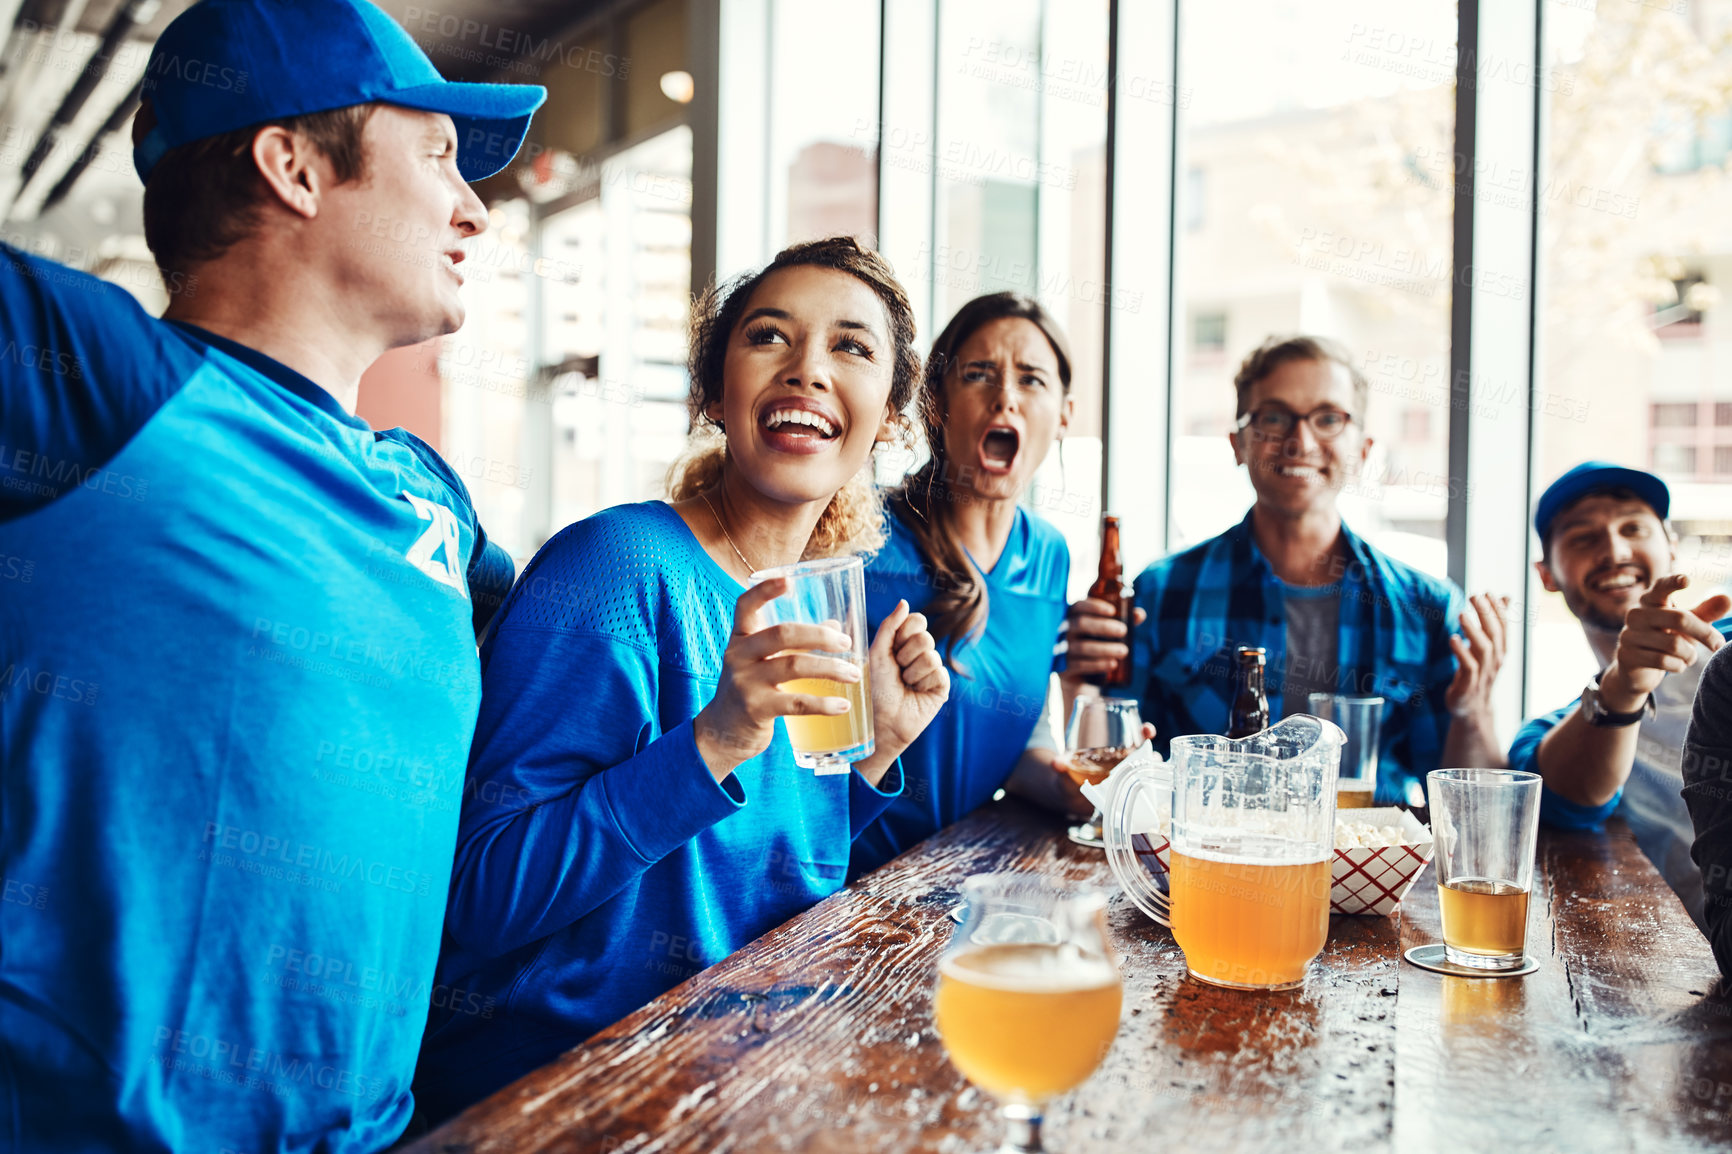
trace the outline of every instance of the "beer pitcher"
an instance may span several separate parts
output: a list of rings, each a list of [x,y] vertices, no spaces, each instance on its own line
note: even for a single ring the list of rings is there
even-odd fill
[[[1163,906],[1192,976],[1214,984],[1245,989],[1285,989],[1302,985],[1307,964],[1321,951],[1328,929],[1336,781],[1344,733],[1331,722],[1302,714],[1240,741],[1210,734],[1175,738],[1164,771],[1127,763],[1112,785],[1106,827],[1109,864],[1129,895],[1145,911]],[[1147,790],[1170,788],[1170,852],[1167,890],[1157,901],[1152,877],[1132,838],[1156,841],[1162,831],[1146,829],[1151,815],[1169,807],[1145,800]]]

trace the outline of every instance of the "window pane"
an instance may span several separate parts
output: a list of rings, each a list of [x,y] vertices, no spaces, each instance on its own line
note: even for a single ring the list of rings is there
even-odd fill
[[[665,471],[682,450],[686,435],[685,327],[690,304],[691,132],[683,125],[612,157],[603,164],[595,196],[548,217],[541,226],[544,261],[557,258],[578,275],[543,285],[541,317],[541,413],[552,429],[545,454],[550,492],[545,531],[549,533],[607,506],[663,496]]]
[[[1671,489],[1679,568],[1692,575],[1691,601],[1727,587],[1732,546],[1732,477],[1722,472],[1716,425],[1732,417],[1732,382],[1724,370],[1732,340],[1716,286],[1732,277],[1732,247],[1714,222],[1732,183],[1723,167],[1731,53],[1706,5],[1546,4],[1547,63],[1561,79],[1549,92],[1548,151],[1540,193],[1544,200],[1542,358],[1535,402],[1536,492],[1573,464],[1597,458],[1661,473]],[[1557,706],[1572,697],[1595,664],[1577,623],[1559,597],[1535,588],[1534,660],[1530,661],[1529,701],[1535,710]]]
[[[464,267],[465,322],[459,331],[434,343],[442,389],[441,455],[462,475],[487,534],[522,563],[541,543],[525,519],[528,486],[546,484],[536,471],[524,437],[529,420],[546,420],[545,399],[537,406],[535,365],[530,355],[529,334],[532,301],[541,288],[530,253],[531,231],[529,202],[519,199],[497,204],[490,210],[490,230],[471,243]],[[556,272],[560,278],[576,274],[575,268],[561,265]]]
[[[770,109],[769,247],[774,251],[792,243],[836,235],[854,235],[872,240],[877,227],[877,178],[873,128],[879,111],[879,0],[830,0],[820,5],[794,0],[776,0],[771,9],[773,70]]]
[[[1028,292],[1035,274],[1039,108],[1033,88],[1009,82],[1028,71],[1031,56],[1038,56],[1040,17],[1039,0],[946,0],[940,8],[937,146],[935,152],[934,260],[935,300],[933,336],[963,303],[980,294],[1007,289]]]
[[[1086,589],[1098,559],[1100,470],[1100,384],[1103,363],[1106,80],[1109,5],[1105,0],[944,0],[939,9],[937,129],[931,162],[934,172],[934,243],[928,248],[935,308],[928,343],[963,304],[979,295],[1008,290],[1035,297],[1050,311],[1071,342],[1073,420],[1061,448],[1049,454],[1028,496],[1030,507],[1057,526],[1072,548],[1073,593]]]
[[[1696,451],[1695,446],[1672,443],[1663,443],[1652,446],[1652,467],[1654,471],[1663,474],[1689,475],[1695,473]]]
[[[1349,482],[1340,502],[1344,519],[1379,548],[1437,575],[1447,571],[1443,529],[1449,488],[1447,462],[1455,5],[1444,0],[1405,4],[1399,15],[1374,0],[1335,0],[1306,6],[1263,0],[1254,4],[1186,5],[1180,52],[1189,99],[1180,111],[1185,174],[1180,190],[1179,305],[1192,340],[1177,363],[1171,546],[1178,548],[1218,533],[1242,518],[1255,495],[1227,440],[1237,405],[1232,380],[1243,357],[1273,334],[1333,337],[1370,384],[1369,410],[1362,415],[1374,445],[1362,479]]]
[[[1657,427],[1691,427],[1697,424],[1698,405],[1693,402],[1683,403],[1657,403],[1651,406],[1653,424]]]

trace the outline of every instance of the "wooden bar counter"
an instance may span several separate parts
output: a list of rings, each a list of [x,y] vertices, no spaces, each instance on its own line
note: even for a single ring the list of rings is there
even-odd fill
[[[1279,993],[1230,992],[1187,978],[1176,942],[1120,895],[1101,853],[1069,844],[1058,819],[1012,799],[993,803],[476,1106],[408,1148],[418,1154],[507,1151],[706,1152],[990,1151],[1003,1135],[995,1104],[950,1067],[930,1019],[937,960],[955,927],[947,914],[968,874],[1015,869],[1104,886],[1114,895],[1108,919],[1125,982],[1124,1015],[1113,1049],[1088,1084],[1049,1107],[1044,1138],[1053,1151],[1282,1151],[1525,1151],[1732,1150],[1732,999],[1721,988],[1708,946],[1620,822],[1598,835],[1541,831],[1528,945],[1542,967],[1525,978],[1461,980],[1406,965],[1400,951],[1439,936],[1435,879],[1429,867],[1393,917],[1333,917],[1328,942],[1301,990]]]

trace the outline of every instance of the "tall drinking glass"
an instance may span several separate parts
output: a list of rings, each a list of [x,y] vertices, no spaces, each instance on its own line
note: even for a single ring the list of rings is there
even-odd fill
[[[875,748],[868,674],[863,563],[858,556],[807,561],[759,571],[750,575],[753,585],[775,578],[787,578],[788,590],[765,607],[765,626],[788,623],[826,625],[847,634],[853,642],[850,651],[813,651],[818,655],[848,662],[859,667],[862,678],[854,684],[819,678],[796,679],[779,685],[784,692],[844,698],[850,706],[845,714],[786,716],[784,720],[797,764],[821,775],[847,773],[853,763],[871,755]]]
[[[1310,714],[1333,721],[1346,735],[1338,776],[1337,808],[1367,808],[1373,806],[1379,759],[1381,724],[1384,702],[1383,697],[1312,693],[1308,696]]]
[[[1541,777],[1533,773],[1496,769],[1462,768],[1431,771],[1426,780],[1436,848],[1435,857],[1446,959],[1454,964],[1491,971],[1521,968],[1524,963],[1525,937],[1533,875],[1541,794]]]
[[[934,1003],[935,1026],[955,1067],[977,1086],[999,1100],[1010,1131],[1000,1153],[1042,1151],[1040,1129],[1043,1104],[1081,1085],[1102,1061],[1118,1029],[1122,1002],[1120,975],[1107,942],[1104,920],[1106,895],[1091,887],[1068,886],[1036,875],[1000,874],[971,876],[963,886],[968,914],[941,959]]]
[[[1335,779],[1342,737],[1333,722],[1298,714],[1241,741],[1212,735],[1178,737],[1172,741],[1173,803],[1169,888],[1172,930],[1192,975],[1213,984],[1246,989],[1286,989],[1302,985],[1306,968],[1323,947],[1328,931],[1335,808]],[[1132,798],[1129,790],[1114,801],[1114,822]]]
[[[1134,699],[1084,696],[1075,700],[1066,730],[1065,749],[1059,758],[1059,765],[1076,784],[1100,784],[1112,770],[1141,744],[1142,725],[1137,703]],[[1068,828],[1068,835],[1074,843],[1104,849],[1101,827],[1102,816],[1097,809],[1088,821]]]

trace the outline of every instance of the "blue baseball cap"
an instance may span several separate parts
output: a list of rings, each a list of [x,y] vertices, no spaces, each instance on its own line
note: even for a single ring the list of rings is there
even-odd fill
[[[1648,472],[1598,461],[1589,461],[1575,466],[1556,479],[1542,494],[1534,513],[1534,526],[1541,540],[1545,541],[1553,522],[1567,507],[1591,491],[1610,487],[1627,488],[1652,507],[1662,521],[1669,515],[1669,489],[1660,478]]]
[[[199,0],[171,22],[155,44],[145,72],[142,94],[151,104],[157,123],[134,149],[134,166],[143,180],[166,152],[186,143],[273,120],[374,102],[451,115],[457,130],[458,168],[465,181],[477,181],[504,168],[521,146],[533,113],[547,97],[539,85],[461,83],[446,81],[407,32],[369,0]]]

